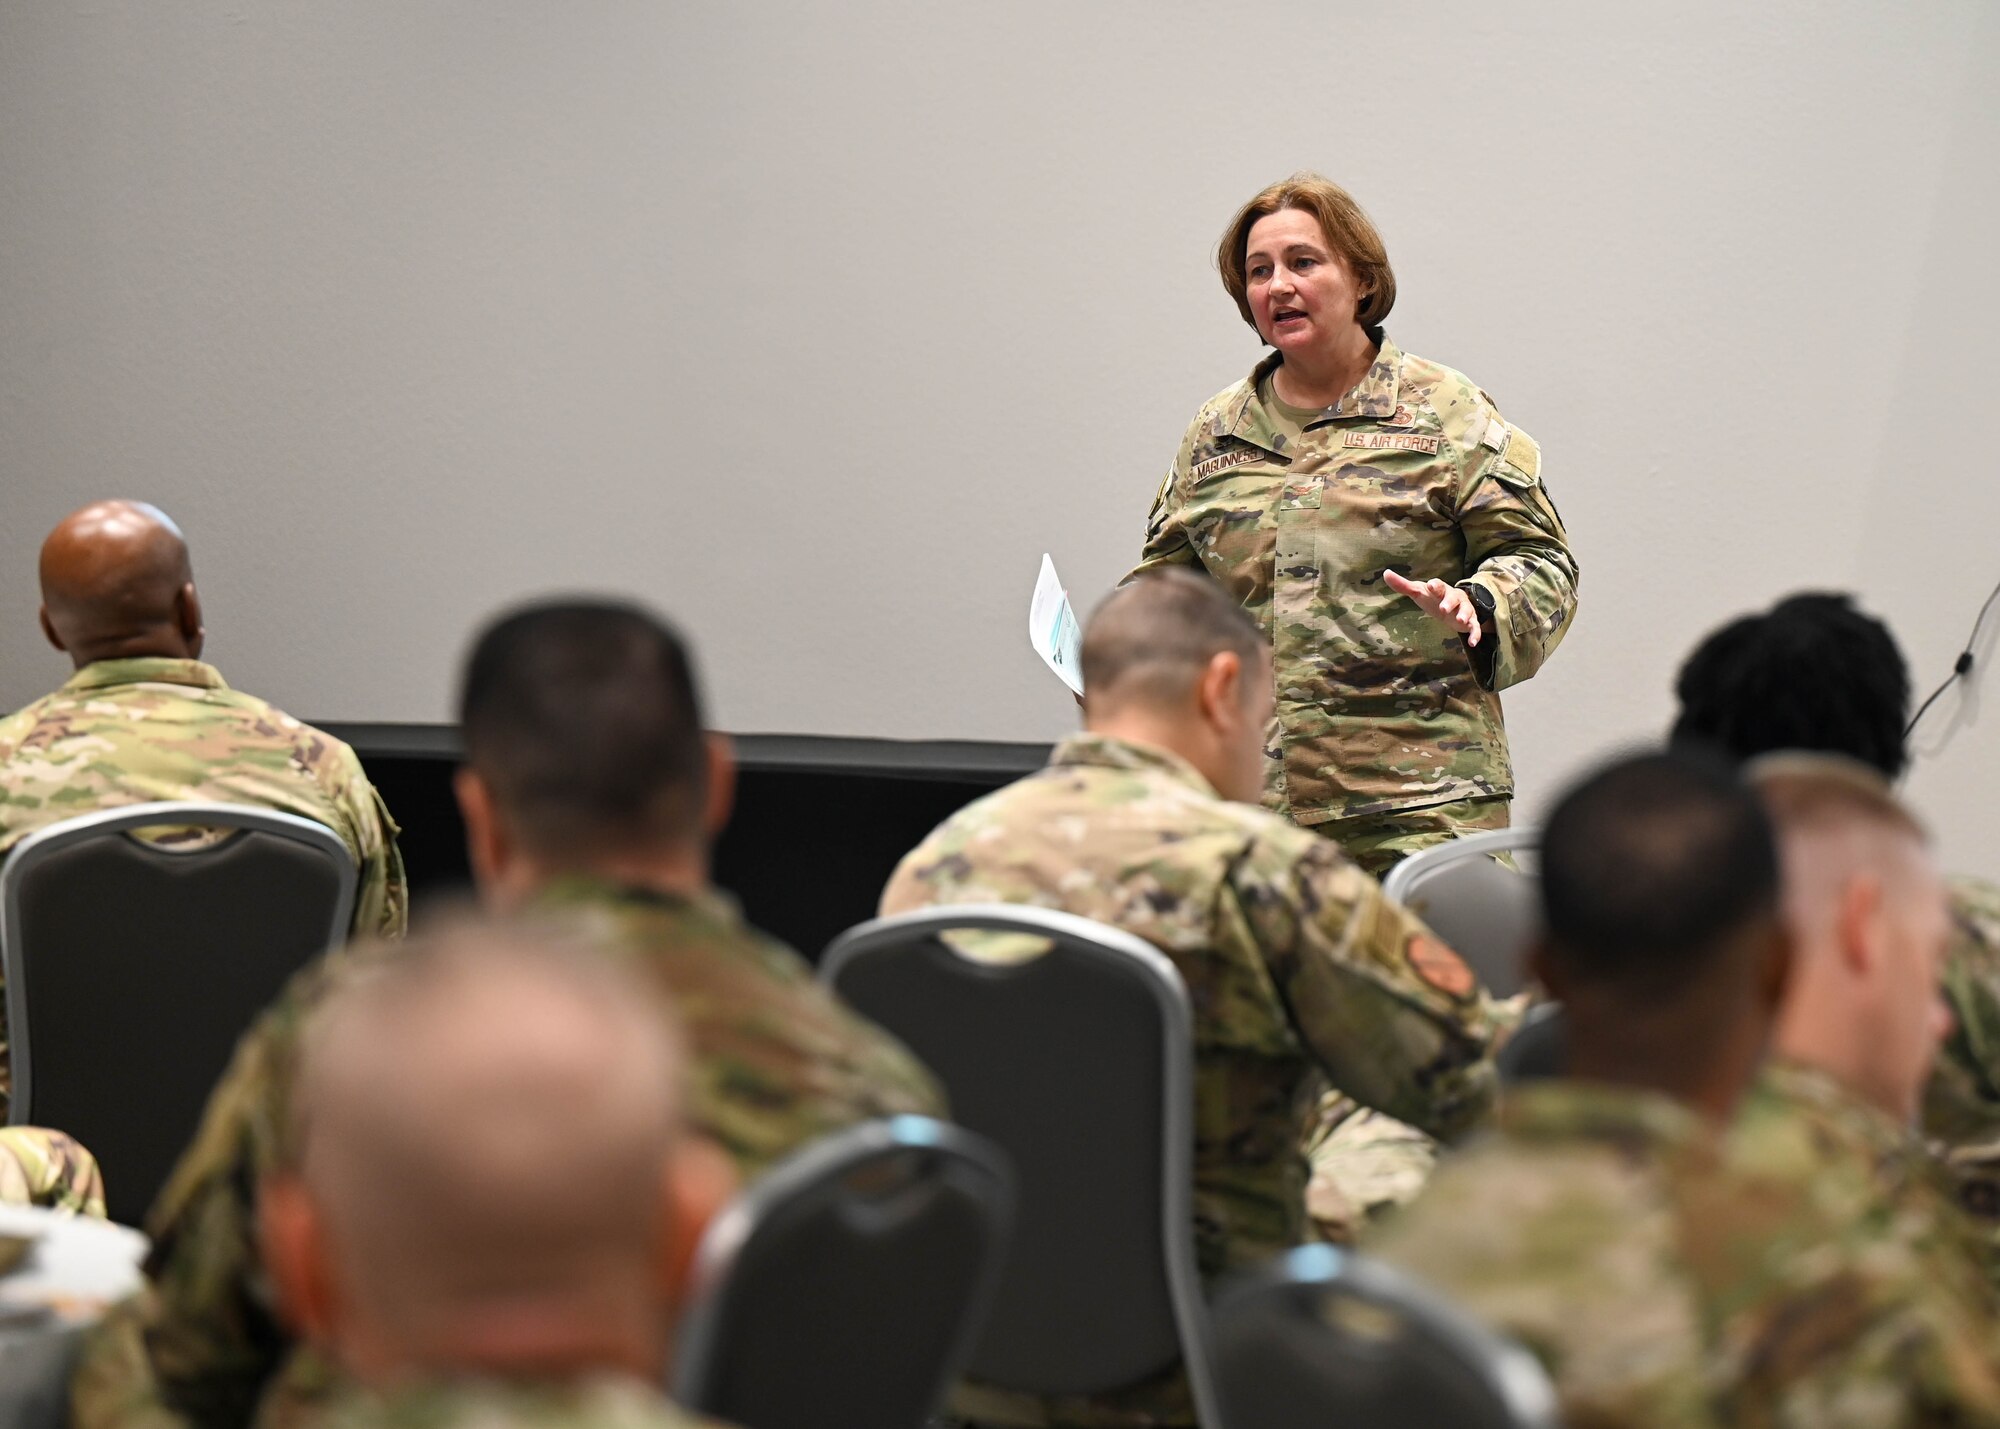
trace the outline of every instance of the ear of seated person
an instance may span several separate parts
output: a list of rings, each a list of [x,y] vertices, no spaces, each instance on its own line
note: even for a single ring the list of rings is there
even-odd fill
[[[1205,576],[1169,570],[1141,578],[1109,596],[1088,621],[1082,647],[1087,731],[1060,744],[1046,768],[959,811],[900,863],[881,900],[883,914],[965,903],[1020,903],[1066,911],[1127,930],[1154,944],[1172,960],[1188,989],[1196,1048],[1194,1190],[1197,1255],[1205,1277],[1256,1263],[1310,1236],[1301,1141],[1315,1092],[1328,1080],[1357,1101],[1451,1139],[1485,1116],[1493,1094],[1489,1009],[1469,970],[1330,842],[1257,806],[1272,697],[1269,644],[1240,608]],[[1178,1373],[1091,1401],[1048,1403],[978,1386],[960,1392],[955,1408],[979,1423],[1091,1422],[1094,1416],[1132,1414],[1157,1425],[1193,1423],[1186,1380]],[[973,957],[1014,958],[1034,950],[965,934],[961,946]]]
[[[1911,697],[1908,664],[1890,629],[1843,594],[1811,592],[1788,596],[1768,610],[1736,618],[1708,635],[1677,673],[1675,740],[1709,745],[1740,761],[1785,751],[1816,751],[1853,758],[1894,782],[1907,769]],[[1947,882],[1953,925],[1941,984],[1954,1024],[1925,1086],[1920,1120],[1927,1139],[1943,1148],[1960,1206],[1984,1223],[1989,1240],[2000,1250],[2000,882],[1960,874]]]
[[[818,1136],[877,1116],[944,1113],[934,1080],[898,1042],[830,997],[797,953],[747,925],[732,901],[710,884],[708,849],[727,817],[733,773],[726,740],[705,733],[692,663],[679,637],[653,615],[625,604],[593,601],[534,605],[496,621],[475,641],[461,681],[460,718],[468,755],[457,784],[479,896],[491,907],[558,917],[629,955],[656,1008],[684,1026],[690,1053],[689,1121],[728,1153],[745,1179]],[[249,1032],[209,1104],[202,1129],[152,1212],[148,1293],[114,1310],[88,1342],[71,1394],[79,1429],[122,1424],[133,1404],[207,1425],[243,1425],[315,1395],[325,1377],[279,1322],[250,1249],[258,1178],[289,1164],[291,1078],[301,1014],[363,959],[345,957],[301,977]],[[394,958],[393,946],[367,956]]]
[[[1827,885],[1796,882],[1786,813],[1782,885],[1779,835],[1758,796],[1728,765],[1694,753],[1634,756],[1587,778],[1560,801],[1544,827],[1540,873],[1546,934],[1535,956],[1544,982],[1566,1007],[1570,1038],[1568,1077],[1510,1090],[1497,1136],[1446,1160],[1428,1189],[1369,1243],[1369,1249],[1421,1275],[1540,1356],[1561,1393],[1565,1423],[1827,1423],[1832,1406],[1867,1406],[1862,1423],[1988,1423],[2000,1414],[2000,1318],[1939,1197],[1887,1198],[1865,1136],[1821,1133],[1882,1112],[1860,1110],[1849,1092],[1815,1082],[1814,1105],[1781,1110],[1758,1079],[1767,1046],[1806,1025],[1895,1045],[1872,1063],[1883,1104],[1912,1105],[1935,1026],[1933,968],[1921,947],[1926,893],[1921,858],[1894,866],[1909,878],[1902,931],[1879,919],[1852,927],[1872,980],[1823,979],[1808,968],[1825,950],[1797,938],[1791,907]]]
[[[497,924],[471,922],[432,936],[335,992],[309,1019],[294,1091],[297,1165],[269,1179],[261,1198],[264,1255],[293,1324],[343,1375],[343,1388],[303,1422],[347,1426],[447,1425],[693,1426],[660,1391],[682,1279],[701,1227],[734,1186],[727,1159],[683,1131],[684,1053],[629,971],[596,949]]]

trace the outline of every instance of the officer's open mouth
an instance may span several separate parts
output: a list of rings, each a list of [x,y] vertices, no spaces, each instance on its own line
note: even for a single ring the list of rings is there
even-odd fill
[[[1303,318],[1305,314],[1300,310],[1286,308],[1277,310],[1273,314],[1273,322],[1284,322],[1290,320]]]

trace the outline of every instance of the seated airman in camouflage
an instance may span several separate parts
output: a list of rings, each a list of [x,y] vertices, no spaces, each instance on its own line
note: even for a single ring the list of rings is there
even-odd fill
[[[1908,1068],[1932,994],[1923,953],[1891,935],[1871,907],[1860,956],[1873,967],[1873,1008],[1846,1002],[1834,1016],[1821,986],[1787,1003],[1793,949],[1782,901],[1779,844],[1759,798],[1723,764],[1686,752],[1630,758],[1588,779],[1560,802],[1546,823],[1540,858],[1545,935],[1535,955],[1539,976],[1568,1011],[1568,1078],[1513,1088],[1503,1099],[1498,1134],[1445,1160],[1427,1190],[1367,1246],[1423,1276],[1538,1354],[1558,1385],[1566,1425],[1670,1426],[2000,1424],[2000,1322],[1943,1204],[1886,1206],[1846,1111],[1784,1116],[1749,1096],[1778,1017],[1806,1007],[1856,1036],[1898,1040]]]
[[[1810,593],[1790,596],[1764,612],[1738,618],[1710,634],[1690,656],[1678,674],[1675,740],[1708,743],[1738,760],[1786,750],[1821,751],[1857,759],[1893,782],[1907,768],[1910,685],[1906,661],[1888,628],[1840,594]],[[1943,994],[1954,1021],[1925,1088],[1920,1127],[1947,1165],[1960,1204],[2000,1243],[2000,883],[1962,876],[1947,880],[1953,927],[1943,975]]]
[[[263,1187],[264,1256],[289,1320],[350,1386],[308,1422],[350,1429],[543,1426],[553,1429],[694,1429],[696,1421],[667,1402],[659,1389],[686,1264],[702,1227],[735,1186],[732,1167],[713,1145],[683,1134],[683,1052],[627,963],[515,926],[471,923],[428,936],[334,992],[308,1019],[292,1097],[298,1161]]]
[[[215,667],[200,661],[206,636],[187,545],[175,523],[153,506],[106,500],[79,509],[54,528],[40,552],[41,624],[48,641],[73,661],[75,675],[55,692],[0,721],[0,855],[38,828],[100,809],[161,800],[215,801],[273,809],[327,825],[347,842],[361,874],[353,927],[357,934],[400,934],[406,917],[406,889],[394,823],[349,746],[226,684]],[[4,1044],[0,1044],[0,1116],[5,1112]],[[164,831],[160,842],[186,841],[196,830]]]
[[[555,912],[623,950],[684,1026],[691,1053],[690,1122],[727,1150],[746,1179],[802,1143],[862,1120],[899,1113],[942,1114],[942,1094],[904,1046],[827,995],[799,954],[749,926],[731,900],[710,885],[708,848],[728,814],[734,773],[727,738],[705,734],[693,668],[679,637],[647,612],[617,603],[580,602],[533,606],[498,621],[479,638],[466,665],[459,706],[467,760],[456,781],[476,882],[490,906]],[[110,1315],[88,1345],[73,1397],[80,1429],[121,1424],[140,1402],[152,1422],[228,1426],[248,1423],[261,1400],[283,1403],[312,1389],[311,1356],[301,1357],[276,1386],[270,1380],[292,1353],[251,1255],[257,1177],[285,1165],[298,1020],[326,980],[344,975],[340,960],[303,975],[248,1033],[210,1102],[200,1131],[150,1213],[149,1293]]]
[[[1061,743],[1046,768],[956,813],[901,862],[880,901],[885,915],[940,904],[1015,902],[1063,910],[1122,928],[1152,942],[1171,958],[1188,987],[1195,1018],[1195,1231],[1201,1271],[1212,1278],[1308,1239],[1304,1128],[1327,1077],[1356,1099],[1448,1139],[1467,1131],[1491,1108],[1488,1007],[1468,968],[1329,841],[1257,806],[1272,697],[1269,646],[1253,621],[1207,577],[1172,569],[1143,577],[1111,594],[1091,617],[1082,644],[1086,732]],[[1179,1374],[1103,1400],[1044,1403],[968,1389],[957,1406],[975,1422],[1044,1424],[1192,1424],[1184,1380]],[[1005,945],[974,943],[970,951],[1005,958]]]

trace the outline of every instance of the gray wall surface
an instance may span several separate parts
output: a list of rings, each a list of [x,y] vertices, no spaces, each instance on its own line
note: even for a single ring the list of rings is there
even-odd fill
[[[1998,417],[1984,374],[1995,318],[2000,32],[1986,2],[1666,4],[1015,3],[344,0],[344,4],[0,0],[0,707],[33,698],[63,673],[34,630],[33,552],[50,523],[89,497],[124,493],[162,502],[189,530],[224,672],[309,719],[443,719],[456,655],[476,620],[521,595],[575,587],[637,592],[677,616],[700,641],[719,723],[738,729],[922,737],[1047,739],[1074,723],[1071,701],[1025,646],[1025,601],[1044,549],[1085,606],[1134,558],[1148,501],[1192,411],[1258,356],[1212,272],[1211,246],[1233,206],[1276,175],[1317,166],[1352,186],[1384,228],[1403,291],[1389,329],[1403,346],[1469,372],[1539,442],[1585,572],[1580,623],[1545,674],[1507,698],[1527,816],[1582,762],[1663,726],[1679,655],[1719,620],[1801,586],[1853,589],[1897,627],[1924,685],[1943,676],[2000,564],[2000,493],[1982,439]],[[1958,865],[1999,874],[2000,753],[1988,682],[1940,707],[1912,785]]]

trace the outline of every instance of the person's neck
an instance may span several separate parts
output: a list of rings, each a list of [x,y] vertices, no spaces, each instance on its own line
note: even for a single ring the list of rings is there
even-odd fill
[[[706,849],[686,847],[646,852],[614,853],[577,861],[528,861],[515,881],[519,902],[562,878],[581,877],[646,891],[690,898],[710,888],[710,865]]]
[[[1324,351],[1287,353],[1273,375],[1273,390],[1281,401],[1299,408],[1328,408],[1336,405],[1363,379],[1380,349],[1358,325],[1351,327],[1332,347]]]
[[[1202,742],[1191,734],[1186,721],[1140,706],[1131,706],[1103,715],[1094,715],[1087,720],[1087,728],[1090,733],[1167,752],[1187,762],[1214,785],[1215,779],[1208,765],[1207,754]]]
[[[380,1390],[443,1376],[481,1375],[498,1378],[558,1382],[620,1374],[651,1382],[666,1362],[668,1338],[659,1325],[596,1322],[573,1315],[551,1316],[533,1314],[483,1314],[474,1321],[434,1334],[419,1354],[409,1354],[404,1345],[355,1333],[336,1349],[335,1358],[361,1383]]]
[[[1773,1055],[1795,1065],[1816,1070],[1837,1084],[1844,1092],[1899,1121],[1910,1120],[1909,1110],[1895,1105],[1895,1097],[1874,1084],[1864,1060],[1869,1047],[1864,1019],[1848,1016],[1840,998],[1819,983],[1807,968],[1810,958],[1802,953],[1798,961],[1799,971],[1787,995],[1773,1040]]]
[[[170,640],[154,636],[144,636],[125,639],[72,645],[68,652],[76,669],[81,670],[89,665],[105,661],[143,658],[189,660],[198,658],[183,640]]]

